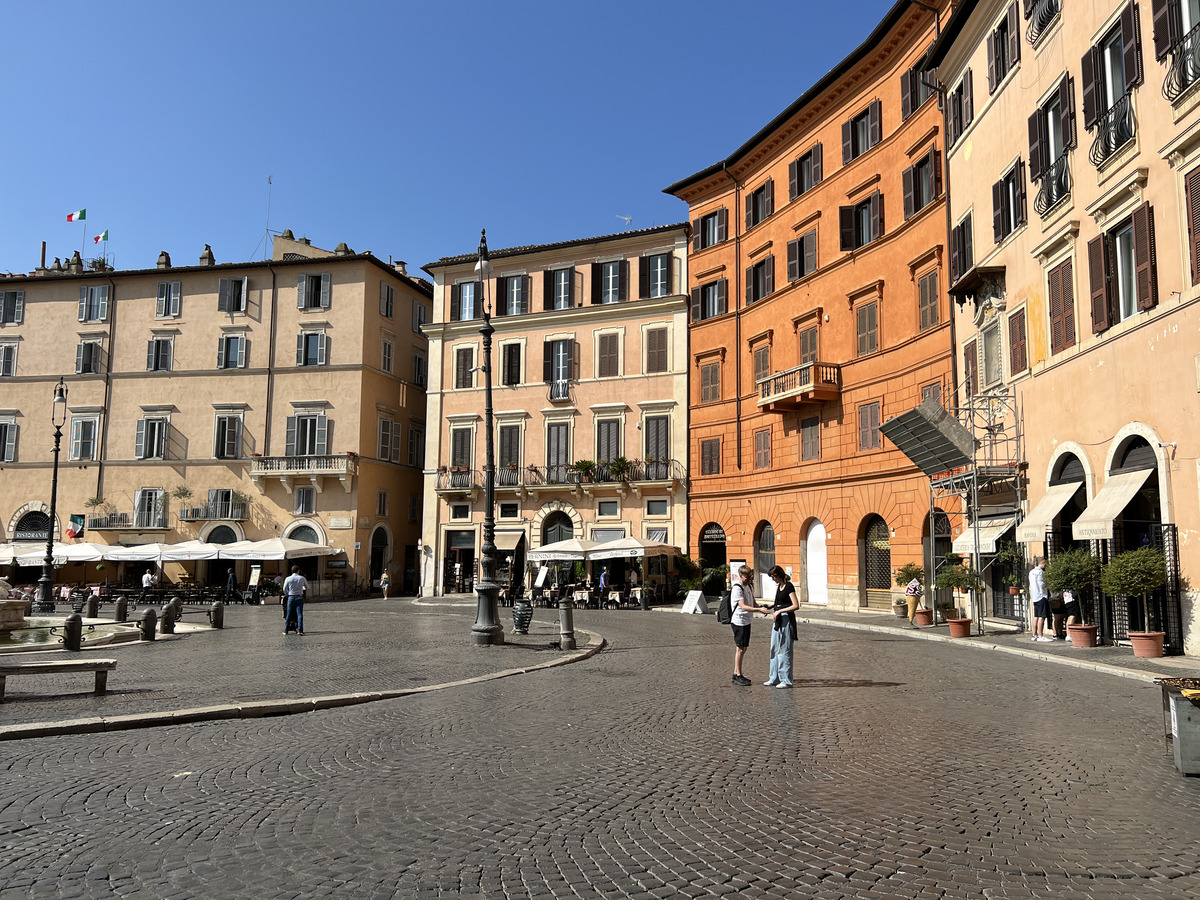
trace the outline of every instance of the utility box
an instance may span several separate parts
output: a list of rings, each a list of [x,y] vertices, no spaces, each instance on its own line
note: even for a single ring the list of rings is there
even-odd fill
[[[1162,689],[1165,739],[1177,769],[1184,775],[1200,775],[1200,698],[1193,700],[1183,695],[1184,690],[1200,690],[1200,679],[1174,678],[1157,680]]]

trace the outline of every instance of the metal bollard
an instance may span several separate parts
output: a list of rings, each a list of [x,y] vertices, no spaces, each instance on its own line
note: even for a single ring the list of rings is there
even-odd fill
[[[97,618],[99,611],[99,598],[94,595],[90,595],[85,602],[85,613],[87,618]]]
[[[514,633],[523,635],[528,634],[528,629],[533,616],[533,608],[531,603],[526,598],[521,598],[514,601],[512,608],[512,615],[514,626]]]
[[[128,621],[128,602],[125,595],[120,595],[116,601],[115,606],[114,621],[119,622],[124,622]]]
[[[639,596],[639,608],[643,611],[647,611],[650,609],[648,592],[644,587]]]
[[[215,629],[223,629],[224,609],[224,603],[220,601],[216,601],[211,604],[209,614],[211,627]]]
[[[140,639],[146,641],[154,641],[156,638],[156,630],[157,616],[153,608],[145,608],[139,617],[138,624],[140,635]]]
[[[573,650],[577,647],[573,625],[573,602],[569,596],[561,596],[558,604],[559,610],[560,638],[560,646],[562,650]]]
[[[66,617],[63,628],[63,635],[62,640],[64,648],[69,651],[77,652],[81,651],[82,633],[82,618],[79,614],[73,613]]]
[[[182,599],[178,596],[170,598],[169,603],[173,606],[174,614],[175,621],[181,621],[183,613],[182,604]]]
[[[173,602],[168,602],[161,608],[160,624],[159,629],[162,634],[175,634],[175,608]]]

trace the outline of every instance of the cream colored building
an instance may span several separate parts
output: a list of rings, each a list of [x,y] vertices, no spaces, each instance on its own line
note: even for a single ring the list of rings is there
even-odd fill
[[[413,578],[420,525],[427,341],[419,331],[429,312],[431,285],[367,253],[321,250],[287,232],[275,239],[272,260],[217,265],[207,245],[198,265],[174,266],[165,251],[151,270],[87,271],[79,260],[0,280],[0,447],[0,539],[45,542],[51,484],[51,402],[57,378],[64,375],[70,395],[61,456],[55,536],[62,539],[70,514],[87,514],[87,539],[100,543],[177,542],[195,538],[218,543],[286,537],[342,548],[346,555],[302,562],[310,576],[342,585],[346,575],[377,579],[386,566],[397,588]],[[197,578],[223,582],[226,563],[198,564]],[[38,573],[21,570],[18,580],[34,580]],[[240,565],[239,580],[245,582],[249,567]]]
[[[1167,632],[1168,651],[1200,652],[1194,595],[1181,588],[1200,571],[1200,510],[1197,480],[1200,300],[1200,73],[1196,56],[1200,6],[1193,0],[1145,0],[1139,3],[983,0],[958,4],[928,60],[947,90],[946,115],[951,212],[951,292],[960,302],[955,320],[960,404],[971,394],[1008,393],[1017,399],[1027,473],[1020,503],[1023,519],[1010,534],[1036,554],[1077,544],[1104,558],[1148,543],[1165,549],[1172,580],[1157,601],[1154,626]],[[1100,597],[1087,613],[1111,641],[1142,625],[1137,602]]]
[[[687,547],[687,226],[673,225],[583,240],[491,251],[494,276],[481,283],[475,274],[476,254],[444,258],[423,267],[434,279],[433,321],[426,327],[430,351],[425,496],[423,595],[471,591],[478,574],[484,504],[485,450],[481,318],[485,303],[492,309],[496,480],[496,541],[500,552],[499,581],[505,587],[525,576],[525,552],[568,536],[603,541],[631,535]]]

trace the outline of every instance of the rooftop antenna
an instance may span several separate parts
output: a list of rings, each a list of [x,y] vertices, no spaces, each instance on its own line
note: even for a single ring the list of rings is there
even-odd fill
[[[279,233],[271,230],[269,226],[271,202],[273,186],[273,176],[268,175],[268,197],[266,219],[266,224],[264,234],[250,256],[253,257],[257,251],[259,246],[263,246],[264,254],[263,259],[267,260],[270,249],[270,241],[272,234]]]
[[[632,225],[633,217],[629,216],[616,215],[615,217],[621,219],[625,222],[627,229],[631,229]]]

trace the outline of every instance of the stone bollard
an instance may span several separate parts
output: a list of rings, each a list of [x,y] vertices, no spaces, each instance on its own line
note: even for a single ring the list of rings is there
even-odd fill
[[[161,612],[159,629],[162,634],[175,634],[175,608],[173,602],[168,602],[162,607]]]
[[[224,603],[220,601],[216,601],[212,603],[209,613],[211,627],[215,629],[223,629],[224,609]]]
[[[63,635],[62,640],[64,648],[69,651],[77,652],[81,651],[82,635],[82,619],[79,614],[73,613],[66,617],[63,627]]]
[[[181,598],[177,596],[170,598],[169,603],[173,606],[174,612],[174,617],[176,621],[181,621],[183,613],[182,602]]]
[[[138,625],[140,633],[140,639],[146,641],[154,641],[156,638],[156,629],[157,617],[154,609],[150,608],[144,609],[139,617]]]
[[[639,608],[643,611],[647,611],[650,609],[649,600],[649,595],[647,589],[643,588],[639,597]]]
[[[120,595],[115,602],[115,606],[114,621],[122,623],[128,621],[128,602],[125,595]]]
[[[569,596],[561,596],[558,604],[560,629],[560,646],[562,650],[573,650],[577,647],[573,625],[573,602]]]
[[[93,594],[88,597],[85,603],[85,615],[89,618],[97,618],[99,613],[99,598]]]

